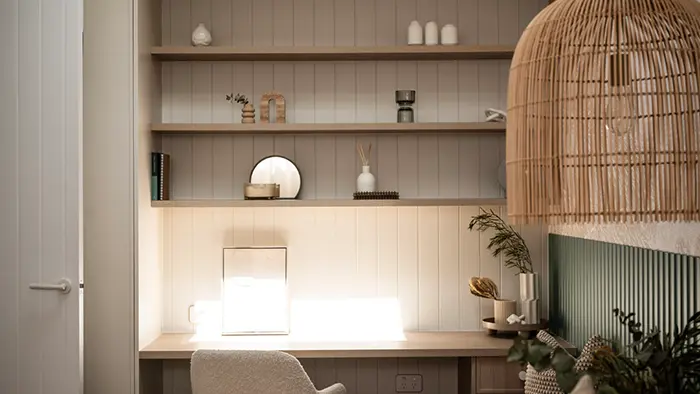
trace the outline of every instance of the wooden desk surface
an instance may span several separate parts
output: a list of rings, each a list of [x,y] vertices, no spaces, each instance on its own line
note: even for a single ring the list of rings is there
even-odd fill
[[[384,340],[376,341],[300,341],[288,336],[252,336],[198,337],[194,334],[163,334],[140,351],[140,359],[190,359],[193,352],[199,349],[273,350],[284,351],[298,358],[373,358],[396,357],[505,357],[513,340],[492,337],[483,332],[404,332],[405,340],[389,341]],[[569,350],[574,347],[562,340],[562,345]]]

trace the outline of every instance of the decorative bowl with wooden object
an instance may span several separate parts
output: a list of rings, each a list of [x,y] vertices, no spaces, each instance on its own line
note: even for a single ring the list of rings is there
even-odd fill
[[[487,330],[490,335],[512,336],[516,336],[520,334],[526,334],[526,336],[530,336],[540,330],[548,328],[548,321],[544,319],[540,319],[539,323],[531,324],[518,324],[500,323],[496,322],[494,318],[486,318],[482,320],[482,326]]]
[[[259,199],[276,199],[280,197],[280,185],[273,183],[245,183],[244,188],[244,199],[248,200]]]

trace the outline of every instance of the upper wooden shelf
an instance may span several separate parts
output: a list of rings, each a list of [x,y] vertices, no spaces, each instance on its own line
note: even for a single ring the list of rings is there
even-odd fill
[[[484,332],[405,332],[403,340],[371,340],[361,341],[357,340],[347,341],[338,340],[318,341],[300,340],[286,335],[226,336],[199,337],[194,334],[164,334],[139,351],[139,359],[190,359],[194,351],[201,349],[262,350],[277,350],[286,352],[298,358],[348,358],[417,357],[505,357],[513,343],[513,339],[502,339],[489,336]],[[573,350],[573,346],[560,339],[560,343],[566,350]]]
[[[217,199],[195,200],[155,200],[151,202],[151,207],[170,208],[225,207],[382,207],[403,206],[407,207],[430,206],[506,206],[506,199],[500,198],[449,199],[429,199],[368,200],[334,199],[317,200],[313,199],[277,199],[271,200]]]
[[[259,123],[253,124],[227,123],[209,123],[205,124],[185,123],[168,123],[152,124],[151,128],[152,132],[175,134],[271,134],[307,134],[330,133],[391,133],[414,134],[439,133],[503,133],[506,127],[505,123],[496,122],[455,123],[439,122],[437,123],[328,123],[294,124]]]
[[[438,46],[390,46],[368,47],[270,47],[266,48],[256,47],[217,47],[165,46],[153,47],[151,52],[154,57],[164,61],[341,61],[364,60],[467,60],[490,59],[511,59],[514,52],[515,46]]]

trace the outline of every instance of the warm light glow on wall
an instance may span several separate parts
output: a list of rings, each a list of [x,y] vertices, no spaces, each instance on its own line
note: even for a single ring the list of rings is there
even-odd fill
[[[225,278],[224,283],[224,297],[223,333],[286,333],[288,329],[288,306],[285,279],[260,279],[249,277],[238,277]]]
[[[318,300],[308,299],[291,301],[290,314],[290,331],[288,336],[261,336],[261,341],[295,340],[300,341],[400,341],[405,340],[399,302],[396,298],[341,298]],[[268,292],[269,288],[267,284],[255,289],[249,288],[242,296],[249,301],[248,305],[238,306],[238,302],[233,303],[236,312],[227,309],[224,315],[246,316],[246,319],[237,319],[232,323],[238,328],[273,327],[286,318],[286,314],[273,311],[281,309],[281,300],[287,300],[280,293]],[[222,305],[220,301],[200,301],[195,304],[193,318],[196,329],[195,340],[203,340],[221,337],[222,329]],[[235,341],[235,336],[230,339]]]
[[[348,299],[300,300],[293,300],[291,306],[291,330],[290,335],[296,339],[307,340],[349,341],[354,340],[362,341],[371,340],[403,340],[403,326],[398,299],[393,298],[352,298]]]

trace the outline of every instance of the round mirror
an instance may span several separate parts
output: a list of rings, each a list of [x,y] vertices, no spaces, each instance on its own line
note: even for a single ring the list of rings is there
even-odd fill
[[[281,156],[269,156],[262,159],[254,166],[250,176],[250,183],[267,184],[280,184],[280,194],[279,198],[293,199],[297,197],[301,188],[301,178],[299,170],[293,162],[286,158]]]

